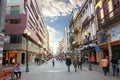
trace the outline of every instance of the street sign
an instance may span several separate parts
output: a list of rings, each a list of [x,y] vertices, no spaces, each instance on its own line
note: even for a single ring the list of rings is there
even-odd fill
[[[100,47],[98,46],[95,47],[96,52],[100,52]]]

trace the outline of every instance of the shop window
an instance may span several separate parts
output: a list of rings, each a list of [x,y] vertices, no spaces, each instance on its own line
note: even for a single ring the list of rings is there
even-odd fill
[[[116,58],[116,59],[120,59],[120,46],[115,46],[113,47],[112,48],[112,56]]]

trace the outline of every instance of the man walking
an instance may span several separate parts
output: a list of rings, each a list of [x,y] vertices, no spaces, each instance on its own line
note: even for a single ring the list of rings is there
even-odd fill
[[[71,59],[68,55],[66,58],[66,64],[68,67],[68,72],[70,72],[70,71]]]

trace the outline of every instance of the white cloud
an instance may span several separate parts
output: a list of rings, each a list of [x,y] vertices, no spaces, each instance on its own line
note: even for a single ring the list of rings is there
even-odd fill
[[[58,46],[58,42],[63,38],[63,35],[58,31],[57,31],[53,28],[49,26],[47,26],[47,28],[49,32],[50,44],[51,47],[53,47],[53,49],[54,52],[55,54]]]
[[[45,17],[49,17],[62,16],[67,16],[65,15],[70,14],[70,12],[71,12],[73,8],[77,7],[78,4],[80,7],[82,0],[41,0],[41,3],[40,1],[42,9],[43,13],[43,14]],[[69,1],[69,3],[67,2],[66,4],[66,1]]]

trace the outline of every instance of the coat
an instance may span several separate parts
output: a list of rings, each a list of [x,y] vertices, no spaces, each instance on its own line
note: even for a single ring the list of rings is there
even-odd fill
[[[69,66],[71,65],[71,58],[66,58],[66,65]]]
[[[77,58],[73,58],[73,65],[78,65],[78,61]]]

